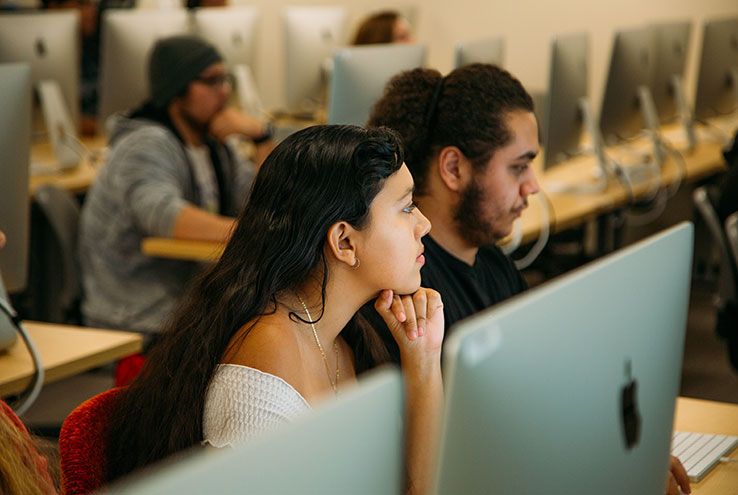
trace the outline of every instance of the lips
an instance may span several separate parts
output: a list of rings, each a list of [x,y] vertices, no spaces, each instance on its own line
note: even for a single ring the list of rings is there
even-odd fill
[[[421,247],[421,250],[419,255],[417,256],[416,261],[422,264],[426,263],[425,262],[424,251],[424,247]]]

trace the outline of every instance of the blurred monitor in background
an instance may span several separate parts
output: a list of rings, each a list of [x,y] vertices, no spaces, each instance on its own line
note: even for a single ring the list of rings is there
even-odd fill
[[[719,115],[730,114],[738,108],[738,18],[710,20],[704,24],[702,50],[698,75],[694,110],[696,118],[703,119]]]

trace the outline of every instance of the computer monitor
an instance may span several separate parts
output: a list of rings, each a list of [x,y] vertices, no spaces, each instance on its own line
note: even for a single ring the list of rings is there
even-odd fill
[[[190,32],[188,17],[186,9],[151,10],[107,9],[102,14],[100,89],[100,96],[98,114],[100,123],[104,125],[105,119],[113,113],[132,109],[143,102],[149,95],[147,67],[150,51],[156,41],[161,38],[177,34],[185,34]]]
[[[377,371],[362,379],[356,387],[342,395],[339,400],[318,407],[310,414],[272,433],[237,448],[202,452],[180,461],[152,469],[137,479],[109,491],[111,495],[129,495],[145,493],[151,495],[177,494],[184,495],[209,493],[338,494],[377,494],[400,495],[403,489],[403,398],[401,373],[394,368]]]
[[[504,39],[501,37],[493,37],[484,39],[457,43],[455,50],[455,68],[474,63],[479,63],[490,64],[498,66],[503,66],[504,58]]]
[[[193,32],[212,43],[222,55],[229,71],[234,75],[235,84],[233,97],[244,111],[253,115],[261,115],[264,110],[255,81],[254,70],[256,63],[257,24],[259,17],[259,8],[250,6],[237,6],[233,7],[214,7],[198,8],[193,10],[192,23]]]
[[[544,149],[544,170],[560,162],[568,159],[579,151],[582,132],[585,128],[586,109],[582,105],[588,105],[588,77],[589,37],[585,34],[577,34],[552,39],[551,48],[545,130],[543,139]]]
[[[655,45],[652,81],[650,87],[660,122],[664,124],[673,122],[681,115],[677,97],[684,95],[683,88],[691,30],[691,21],[655,24],[651,26]],[[679,83],[675,84],[675,76],[679,79]]]
[[[436,493],[526,493],[621,493],[654,494],[665,492],[675,402],[679,389],[690,285],[693,226],[685,223],[586,266],[459,323],[444,347],[444,373],[446,404]]]
[[[0,63],[24,62],[31,65],[31,83],[36,89],[40,80],[54,80],[61,89],[66,106],[73,122],[79,122],[80,46],[79,15],[76,10],[63,10],[65,11],[23,13],[7,12],[0,14]],[[39,118],[34,121],[34,132],[43,132],[44,128],[43,120]]]
[[[599,125],[606,142],[613,143],[634,137],[647,127],[643,115],[642,87],[647,89],[651,82],[654,64],[653,39],[651,32],[647,27],[615,32],[606,85],[601,106]]]
[[[425,61],[426,47],[421,44],[379,44],[358,46],[340,50],[334,54],[334,65],[330,89],[329,114],[328,123],[333,124],[350,124],[362,126],[366,123],[372,106],[381,96],[387,82],[395,75],[403,71],[423,66]]]
[[[194,33],[207,40],[215,46],[223,57],[227,65],[231,68],[238,64],[244,64],[254,69],[256,57],[257,28],[259,16],[259,8],[250,6],[230,6],[228,7],[210,7],[194,9],[193,21],[192,25]]]
[[[330,79],[330,61],[334,51],[345,43],[345,31],[347,19],[347,13],[345,7],[290,7],[283,11],[285,54],[285,76],[286,104],[289,111],[300,113],[311,113],[324,105],[327,84]]]
[[[696,92],[694,112],[698,120],[734,112],[738,106],[738,17],[728,19],[712,20],[705,23],[703,29],[703,37],[701,58],[696,87]]]
[[[9,292],[16,292],[25,288],[27,279],[28,240],[29,236],[29,186],[28,182],[30,147],[32,94],[31,90],[32,72],[30,64],[0,64],[0,228],[7,236],[6,246],[0,250],[0,271]]]

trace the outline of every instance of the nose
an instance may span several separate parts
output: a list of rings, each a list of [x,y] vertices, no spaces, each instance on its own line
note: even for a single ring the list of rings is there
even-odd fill
[[[524,181],[521,185],[520,191],[520,195],[524,198],[530,195],[537,194],[540,190],[540,188],[535,175],[532,170],[529,170],[529,175]]]
[[[416,238],[420,239],[427,234],[428,234],[431,229],[431,223],[422,213],[419,208],[415,208],[415,212],[418,217],[418,222],[415,230],[416,234]]]

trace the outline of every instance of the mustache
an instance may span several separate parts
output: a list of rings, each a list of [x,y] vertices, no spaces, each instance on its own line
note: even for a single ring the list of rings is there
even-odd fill
[[[524,198],[521,204],[517,207],[512,210],[514,213],[520,212],[528,207],[528,202],[527,198]]]

